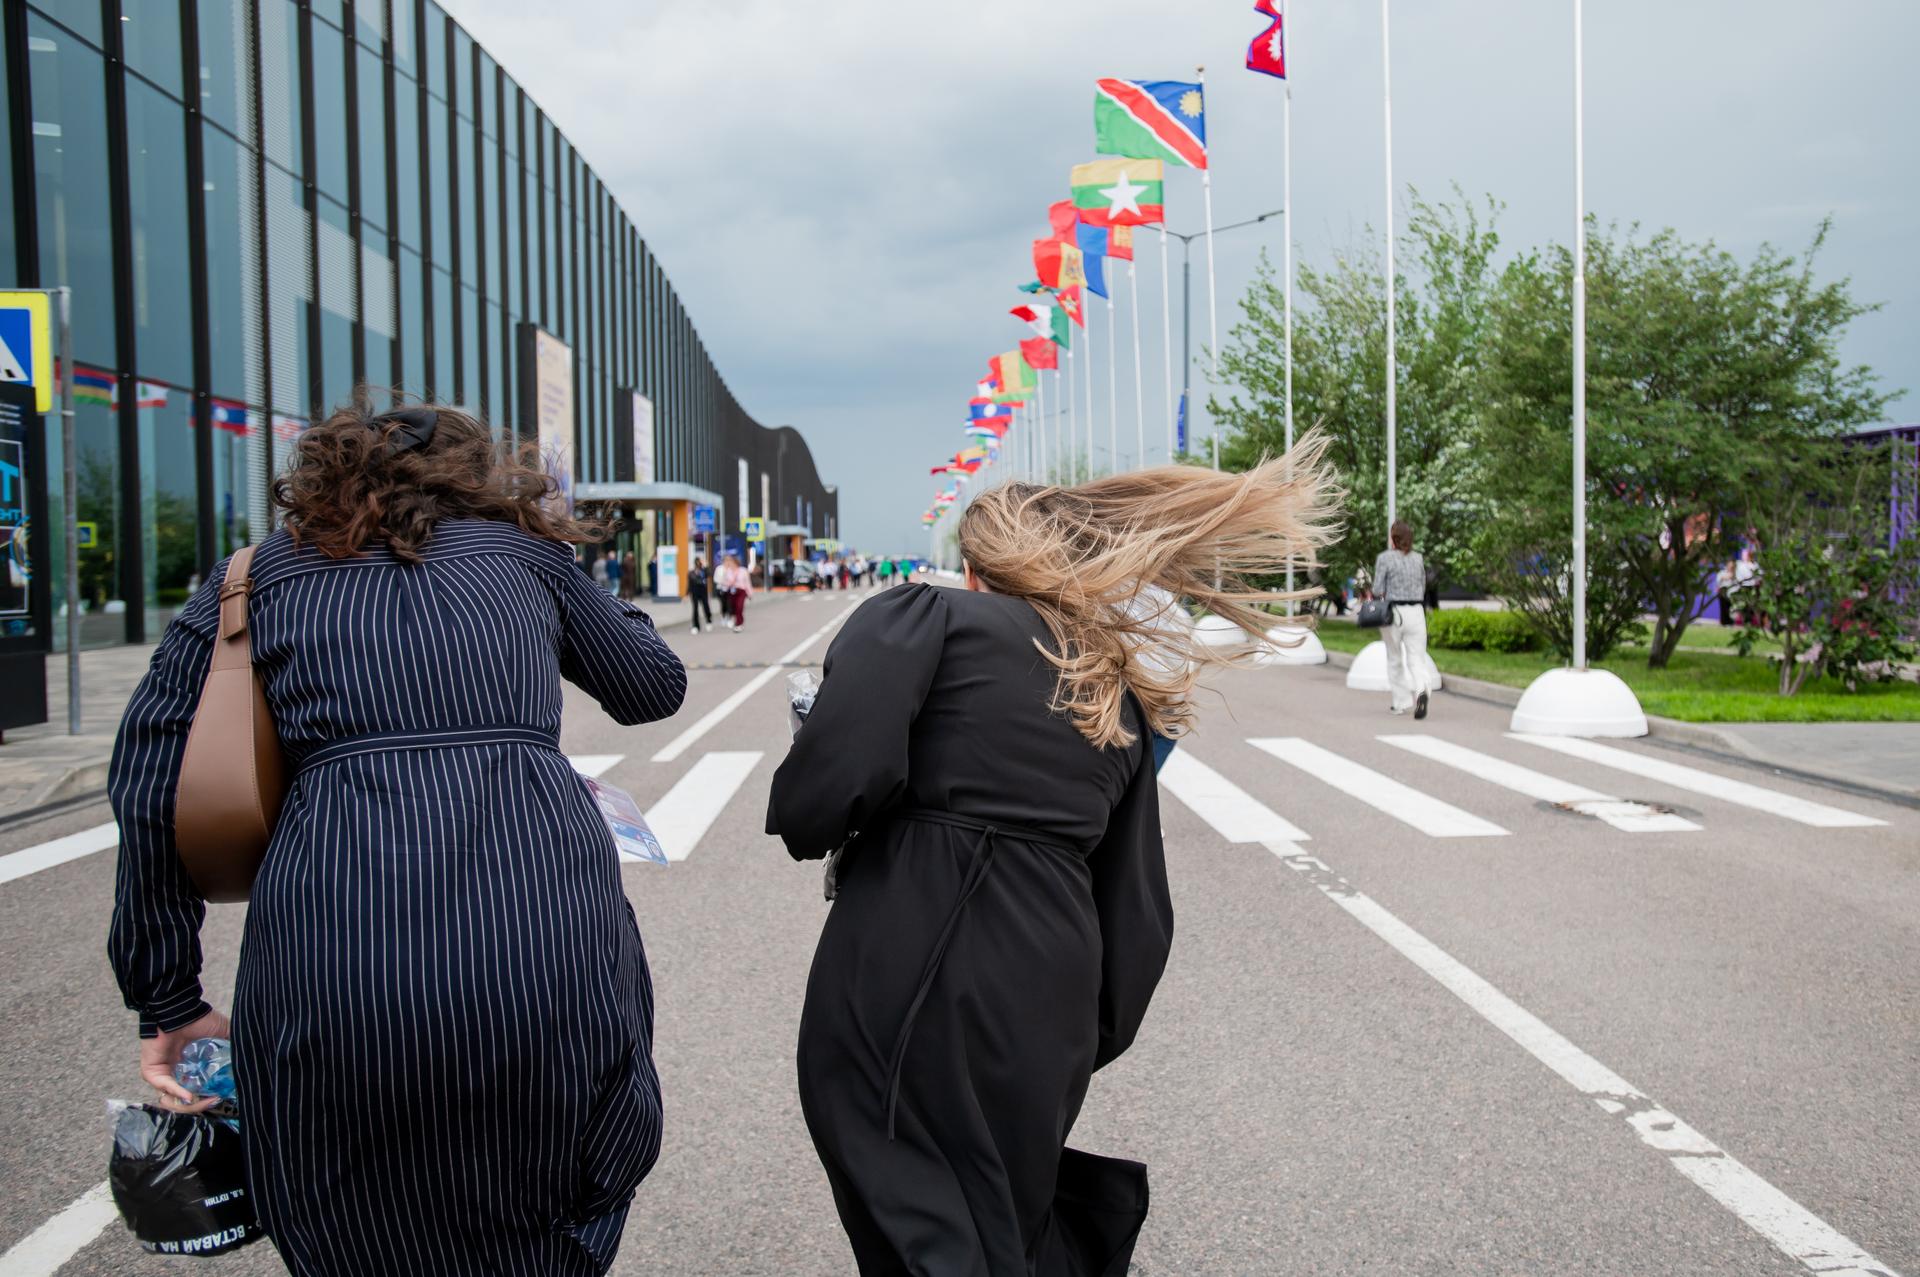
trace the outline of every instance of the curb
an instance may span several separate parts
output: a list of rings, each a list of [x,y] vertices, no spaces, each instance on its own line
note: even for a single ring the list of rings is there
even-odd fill
[[[1667,748],[1696,753],[1794,779],[1910,807],[1920,807],[1920,788],[1905,788],[1798,765],[1785,765],[1734,735],[1707,724],[1681,721],[1648,714],[1648,739]],[[1439,693],[1509,708],[1518,704],[1522,694],[1520,689],[1443,672],[1444,686]],[[1328,664],[1343,669],[1352,666],[1353,654],[1328,650]]]

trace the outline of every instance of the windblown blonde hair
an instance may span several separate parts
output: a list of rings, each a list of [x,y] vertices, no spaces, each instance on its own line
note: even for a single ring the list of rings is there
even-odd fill
[[[1059,650],[1041,650],[1060,672],[1054,703],[1096,747],[1132,744],[1122,710],[1128,690],[1139,698],[1152,731],[1179,736],[1189,724],[1194,681],[1205,666],[1246,660],[1202,644],[1187,627],[1135,616],[1127,609],[1141,590],[1151,585],[1236,624],[1262,642],[1277,619],[1259,605],[1318,596],[1318,587],[1286,593],[1255,588],[1252,579],[1315,566],[1317,549],[1335,539],[1339,491],[1324,459],[1327,437],[1314,431],[1287,454],[1238,475],[1178,465],[1119,474],[1069,488],[1012,482],[984,491],[969,504],[959,524],[959,545],[967,564],[988,590],[1025,599],[1039,611]],[[1174,670],[1165,673],[1139,660],[1144,651],[1164,655]]]

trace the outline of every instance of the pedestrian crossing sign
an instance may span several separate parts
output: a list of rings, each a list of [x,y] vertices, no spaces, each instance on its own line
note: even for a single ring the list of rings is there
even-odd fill
[[[765,538],[765,519],[761,517],[747,517],[742,519],[741,531],[749,542],[763,542]]]
[[[44,292],[0,291],[0,382],[24,383],[34,386],[37,412],[46,413],[52,408],[53,368],[49,297]]]

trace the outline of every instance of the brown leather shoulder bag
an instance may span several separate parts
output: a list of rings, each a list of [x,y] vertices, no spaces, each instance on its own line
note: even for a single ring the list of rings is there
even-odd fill
[[[248,615],[254,547],[247,546],[234,553],[219,593],[219,626],[210,666],[191,726],[177,786],[174,824],[178,854],[199,893],[210,902],[246,901],[272,835],[286,788],[285,768],[277,733],[262,686],[252,667]]]

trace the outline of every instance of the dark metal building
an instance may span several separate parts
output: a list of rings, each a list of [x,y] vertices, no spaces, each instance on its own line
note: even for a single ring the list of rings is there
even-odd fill
[[[150,640],[212,563],[269,526],[267,487],[300,429],[363,383],[469,407],[513,437],[539,438],[537,417],[569,398],[572,478],[577,482],[670,481],[720,496],[719,528],[732,530],[747,513],[832,534],[838,505],[797,431],[761,428],[730,393],[660,264],[589,165],[487,52],[429,0],[4,0],[4,93],[9,112],[0,169],[13,217],[0,226],[0,253],[20,287],[73,287],[83,643]],[[62,562],[58,478],[51,491],[52,563]],[[49,429],[48,475],[61,474],[58,429]],[[55,575],[53,610],[62,609],[67,583]],[[540,333],[548,360],[530,357]]]

